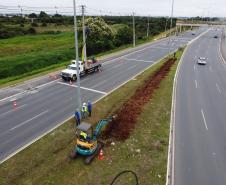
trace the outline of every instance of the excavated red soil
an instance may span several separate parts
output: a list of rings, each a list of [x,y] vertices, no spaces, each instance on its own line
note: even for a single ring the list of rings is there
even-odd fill
[[[103,134],[104,138],[113,138],[119,140],[124,140],[128,138],[133,130],[137,121],[138,116],[140,115],[144,106],[150,99],[155,89],[159,88],[160,83],[165,77],[168,73],[169,72],[171,67],[174,63],[176,59],[169,59],[169,60],[165,62],[163,66],[157,71],[147,80],[145,82],[143,86],[137,90],[133,96],[125,103],[123,105],[115,114],[118,116],[108,125]]]

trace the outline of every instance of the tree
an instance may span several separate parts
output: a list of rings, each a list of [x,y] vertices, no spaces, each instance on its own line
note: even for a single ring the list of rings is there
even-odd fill
[[[39,18],[48,18],[50,16],[47,14],[43,11],[41,11],[39,15]]]
[[[30,18],[37,18],[38,16],[34,13],[32,13],[27,16]]]
[[[89,29],[89,33],[87,39],[87,51],[88,55],[96,54],[97,53],[101,51],[105,51],[114,47],[113,41],[114,39],[114,35],[112,30],[110,26],[105,23],[105,22],[102,18],[98,17],[97,18],[93,18],[89,17],[91,18],[86,19],[85,23],[86,25]],[[82,32],[82,26],[79,31]]]
[[[122,25],[120,28],[119,27],[115,36],[115,43],[118,47],[119,46],[123,44],[127,44],[132,42],[133,31],[132,30],[129,26],[125,25]]]

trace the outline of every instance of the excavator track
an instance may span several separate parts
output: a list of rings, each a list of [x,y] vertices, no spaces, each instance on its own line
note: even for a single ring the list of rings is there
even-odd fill
[[[85,161],[85,165],[86,163],[87,165],[91,163],[94,158],[99,154],[100,150],[104,147],[104,143],[100,142],[98,142],[97,148],[95,152],[91,155],[86,157]]]

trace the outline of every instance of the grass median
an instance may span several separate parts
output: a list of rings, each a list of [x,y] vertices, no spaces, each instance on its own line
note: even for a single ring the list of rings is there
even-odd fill
[[[121,171],[129,169],[137,173],[140,184],[148,185],[149,184],[165,184],[165,180],[167,160],[167,154],[171,105],[173,82],[174,76],[178,62],[178,60],[172,67],[166,78],[161,81],[159,88],[155,90],[149,102],[145,105],[141,114],[139,117],[135,128],[128,139],[124,141],[114,141],[116,144],[104,148],[104,160],[100,161],[96,158],[89,167],[85,165],[82,157],[75,160],[70,160],[68,156],[74,146],[75,133],[74,124],[73,118],[26,149],[4,163],[0,167],[0,185],[6,185],[10,184],[33,185],[87,185],[91,184],[104,185],[110,184],[115,175]],[[94,106],[92,119],[86,120],[93,124],[97,123],[100,119],[112,114],[120,108],[129,98],[133,96],[137,88],[141,87],[148,78],[157,70],[162,66],[165,60],[163,60],[104,98],[96,103]],[[130,185],[131,177],[121,180],[120,184]],[[183,51],[177,51],[177,57],[179,60]]]

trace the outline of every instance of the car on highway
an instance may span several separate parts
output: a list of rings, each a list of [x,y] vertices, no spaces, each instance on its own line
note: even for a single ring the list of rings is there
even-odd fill
[[[194,31],[192,34],[193,35],[195,35]]]
[[[202,65],[206,65],[207,63],[206,58],[204,57],[199,57],[197,63],[197,64]]]
[[[217,34],[216,36],[215,34],[214,38],[218,38]]]

